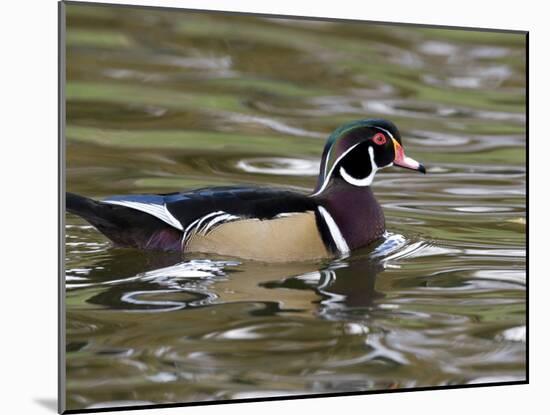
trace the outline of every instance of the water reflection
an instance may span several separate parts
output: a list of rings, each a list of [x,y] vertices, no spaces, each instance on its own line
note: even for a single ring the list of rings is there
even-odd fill
[[[180,262],[178,255],[157,257],[153,262],[149,257],[141,263],[133,260],[140,254],[125,252],[95,264],[94,270],[103,271],[95,273],[93,281],[81,277],[69,276],[68,289],[81,289],[89,287],[103,287],[101,292],[87,299],[87,303],[129,311],[173,311],[185,308],[211,306],[218,304],[238,303],[252,299],[257,303],[276,304],[279,311],[304,312],[314,315],[327,313],[326,309],[362,306],[369,307],[378,295],[374,289],[376,275],[385,268],[382,259],[367,258],[353,262],[337,261],[320,270],[317,264],[290,264],[275,268],[262,264],[249,263],[243,264],[236,261],[214,261],[206,259],[198,259]],[[132,275],[127,259],[131,256],[135,268],[141,265],[152,269]],[[83,274],[81,269],[68,269],[67,274]],[[287,289],[283,299],[277,289]],[[102,275],[109,276],[108,280],[102,280]],[[120,278],[111,279],[114,274]]]
[[[131,249],[117,249],[112,251],[110,256],[95,262],[93,279],[83,277],[90,274],[90,269],[67,268],[67,288],[71,290],[102,287],[101,293],[87,298],[87,303],[129,311],[173,311],[191,307],[200,307],[243,302],[253,299],[257,302],[277,304],[277,309],[282,312],[303,312],[313,315],[329,316],[333,310],[372,306],[375,299],[383,298],[382,294],[375,292],[376,276],[387,267],[397,267],[392,261],[412,256],[439,255],[451,252],[442,248],[429,247],[425,242],[408,242],[402,235],[387,233],[374,249],[368,248],[369,254],[351,259],[338,259],[329,262],[321,269],[317,263],[295,263],[283,264],[273,267],[268,264],[251,262],[244,263],[240,260],[183,259],[179,253],[142,252]],[[280,294],[280,289],[285,289],[284,300]]]

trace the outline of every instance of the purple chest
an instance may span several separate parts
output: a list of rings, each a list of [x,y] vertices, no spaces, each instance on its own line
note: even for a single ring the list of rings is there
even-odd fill
[[[383,212],[381,207],[375,198],[370,187],[359,188],[355,188],[335,189],[331,189],[330,196],[322,198],[320,202],[329,212],[338,226],[350,249],[355,249],[366,245],[381,237],[385,231],[385,221]]]

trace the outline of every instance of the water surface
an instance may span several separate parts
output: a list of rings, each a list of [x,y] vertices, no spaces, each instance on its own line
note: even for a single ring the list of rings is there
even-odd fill
[[[160,193],[213,185],[250,184],[288,187],[307,192],[314,187],[324,140],[335,127],[350,120],[371,117],[389,118],[399,126],[407,153],[428,165],[427,176],[395,168],[378,173],[372,188],[385,211],[388,232],[384,239],[345,258],[328,261],[271,265],[227,257],[152,252],[115,248],[91,226],[73,214],[66,217],[67,401],[69,409],[153,403],[165,403],[525,380],[526,335],[525,208],[525,43],[522,35],[347,23],[307,21],[67,5],[67,190],[93,197],[130,193]]]

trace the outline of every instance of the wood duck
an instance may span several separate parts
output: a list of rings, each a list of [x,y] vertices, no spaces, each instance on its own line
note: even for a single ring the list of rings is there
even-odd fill
[[[66,194],[66,210],[81,216],[111,240],[115,245],[145,249],[176,250],[225,255],[269,262],[282,262],[299,261],[348,255],[350,251],[367,245],[382,236],[385,231],[384,214],[370,187],[377,170],[393,165],[426,173],[423,165],[405,155],[399,131],[392,122],[380,119],[367,119],[348,123],[337,128],[329,137],[323,152],[317,186],[311,194],[304,194],[290,190],[247,186],[212,187],[176,193],[114,196],[98,201],[70,193]]]

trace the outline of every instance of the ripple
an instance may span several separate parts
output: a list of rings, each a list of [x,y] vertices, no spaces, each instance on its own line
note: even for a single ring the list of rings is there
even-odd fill
[[[515,210],[511,207],[489,206],[462,206],[460,207],[455,207],[450,209],[460,212],[471,213],[487,213],[506,212],[510,212]]]
[[[188,69],[205,70],[227,70],[231,68],[233,62],[231,56],[224,56],[220,57],[212,56],[198,56],[186,57],[170,55],[155,55],[155,63],[169,65]]]
[[[489,256],[494,258],[503,257],[512,257],[523,258],[527,255],[524,249],[508,249],[491,247],[487,247],[482,249],[468,248],[462,250],[463,254],[467,255],[471,257],[482,256]]]
[[[456,45],[445,42],[439,41],[427,41],[422,43],[418,46],[418,50],[423,53],[428,55],[439,56],[447,56],[451,55],[456,54],[459,48]]]
[[[377,114],[383,115],[419,118],[433,118],[433,114],[438,113],[439,103],[423,102],[415,102],[413,103],[396,99],[385,99],[387,100],[367,101],[363,101],[362,104],[363,110]]]
[[[469,153],[488,150],[501,149],[504,147],[519,147],[523,145],[524,141],[524,137],[520,135],[502,135],[496,136],[482,135],[467,133],[460,135],[452,133],[436,131],[412,130],[411,142],[428,147],[432,149],[436,148],[440,151],[448,151],[447,147],[460,147],[460,153],[464,152],[464,148],[467,148]]]
[[[147,379],[154,383],[165,383],[172,382],[178,379],[178,377],[176,374],[169,372],[159,372],[153,375],[147,376]]]
[[[431,74],[427,74],[422,76],[423,81],[428,85],[448,87],[477,90],[481,88],[496,88],[503,82],[511,77],[513,73],[511,69],[505,65],[496,65],[488,67],[483,67],[471,68],[466,72],[467,76],[438,76]]]
[[[110,68],[104,70],[103,73],[105,76],[113,79],[134,80],[145,82],[160,82],[164,81],[169,78],[161,74],[155,73],[150,73],[142,71],[127,69],[120,69]]]
[[[225,113],[228,120],[242,124],[258,124],[269,128],[275,131],[288,135],[303,137],[321,138],[325,138],[325,135],[320,133],[309,131],[297,127],[293,127],[283,122],[271,118],[233,113]]]
[[[491,270],[488,269],[484,270],[479,270],[473,273],[473,276],[477,278],[505,281],[513,282],[522,284],[526,284],[526,274],[524,270],[517,270],[497,269]]]
[[[362,359],[371,360],[379,358],[383,358],[389,360],[398,364],[399,365],[407,365],[410,363],[408,359],[405,354],[399,351],[394,347],[389,346],[384,343],[384,339],[382,335],[369,335],[366,339],[365,344],[373,348],[371,352],[365,355]]]
[[[520,342],[525,343],[527,334],[526,331],[526,326],[520,326],[511,328],[505,330],[496,336],[496,340],[503,340],[515,342]]]
[[[455,195],[470,196],[478,196],[482,195],[487,196],[493,196],[516,195],[525,195],[525,191],[521,189],[515,188],[495,188],[469,187],[456,187],[454,188],[447,188],[443,190],[444,192]]]
[[[395,233],[386,232],[383,237],[383,242],[372,251],[371,256],[373,258],[387,258],[391,255],[402,249],[407,243],[407,239],[403,235]]]
[[[70,254],[90,254],[103,252],[111,244],[107,241],[104,242],[66,242],[65,245],[70,248]]]
[[[404,259],[408,259],[424,257],[437,256],[454,255],[460,253],[460,249],[439,246],[425,241],[418,241],[420,242],[415,242],[403,247],[403,248],[384,259],[387,261],[392,261],[397,262]]]
[[[319,160],[309,160],[292,158],[272,157],[264,157],[262,158],[257,158],[241,160],[237,163],[237,168],[248,173],[254,173],[284,176],[317,176],[319,171]]]
[[[471,137],[467,136],[463,136],[435,131],[417,130],[413,130],[411,133],[413,137],[412,138],[420,137],[422,139],[417,141],[420,144],[427,146],[439,146],[443,147],[452,146],[464,146],[472,142]]]
[[[85,275],[89,275],[93,268],[87,268],[70,268],[66,270],[66,273],[69,274]],[[73,278],[71,279],[86,279],[81,277],[68,275],[67,279]]]
[[[155,300],[141,299],[138,297],[145,295],[156,294],[177,293],[180,291],[172,290],[152,290],[150,291],[139,291],[129,292],[122,295],[121,301],[134,305],[139,306],[137,309],[141,312],[148,311],[155,312],[179,310],[187,306],[185,302],[180,302],[164,300]]]
[[[229,330],[219,335],[213,337],[220,338],[231,340],[235,340],[237,339],[242,340],[261,339],[263,336],[259,334],[254,331],[258,328],[253,326],[251,327],[247,327]],[[208,338],[212,338],[212,336],[208,336]]]
[[[168,267],[157,269],[137,275],[144,280],[153,280],[156,282],[160,282],[165,278],[181,278],[185,279],[190,278],[199,278],[223,276],[225,275],[224,270],[227,267],[237,266],[241,262],[233,261],[217,261],[205,259],[203,260],[195,260],[185,261]]]
[[[85,409],[98,409],[116,407],[128,407],[135,406],[154,405],[154,402],[150,401],[140,400],[116,400],[114,401],[107,401],[95,403],[85,407]]]
[[[473,217],[485,216],[497,213],[503,214],[512,213],[523,213],[525,209],[524,205],[518,204],[517,206],[513,205],[508,207],[496,206],[467,206],[460,202],[449,200],[444,202],[428,201],[417,201],[413,204],[401,202],[387,202],[382,206],[389,210],[408,212],[412,214],[426,214],[430,213],[440,215],[442,220],[446,216],[459,217],[456,212]],[[411,218],[405,220],[401,219],[404,223],[420,223],[411,221]],[[516,219],[507,219],[508,222],[515,222],[522,223]],[[498,215],[497,219],[503,216],[510,216],[508,215]]]
[[[523,376],[488,376],[484,377],[480,377],[473,380],[467,382],[467,384],[477,384],[498,383],[524,381],[526,378]]]
[[[67,282],[72,281],[88,281],[88,279],[84,277],[73,276],[71,275],[66,275],[66,280]],[[73,270],[70,270],[66,272],[70,272]]]
[[[511,52],[509,48],[493,46],[481,46],[479,47],[474,47],[468,51],[468,55],[475,58],[487,59],[502,58],[508,56]]]
[[[208,334],[203,337],[207,339],[230,340],[255,340],[271,338],[283,338],[304,326],[301,324],[296,322],[276,323],[270,322],[263,324],[253,324]]]
[[[206,280],[212,278],[222,278],[226,276],[225,267],[231,267],[238,266],[241,262],[233,261],[217,261],[204,259],[206,260],[192,260],[179,263],[166,267],[155,269],[134,275],[129,277],[98,282],[81,283],[73,285],[67,285],[67,288],[80,288],[98,286],[105,286],[124,285],[141,281],[154,283],[166,287],[176,289],[181,288],[183,280],[183,286],[188,287],[187,281],[196,280]],[[74,276],[67,275],[66,280],[75,280]],[[99,269],[102,267],[97,267],[94,269]]]

